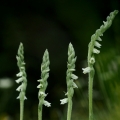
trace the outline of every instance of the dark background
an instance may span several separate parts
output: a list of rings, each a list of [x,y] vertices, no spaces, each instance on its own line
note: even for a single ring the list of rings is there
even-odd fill
[[[37,85],[40,84],[36,81],[41,78],[40,77],[41,72],[40,69],[43,54],[46,48],[48,49],[50,57],[50,76],[48,80],[48,87],[45,93],[49,93],[45,99],[52,103],[52,108],[43,107],[43,120],[66,120],[66,113],[67,105],[60,105],[60,99],[65,98],[64,94],[66,91],[66,78],[67,60],[67,56],[68,44],[71,42],[73,45],[77,56],[76,69],[75,73],[79,78],[75,83],[80,87],[75,90],[73,101],[73,106],[72,119],[77,120],[88,120],[88,80],[87,75],[82,74],[82,68],[87,66],[86,61],[87,58],[88,44],[90,41],[91,35],[103,24],[103,20],[105,21],[110,12],[120,9],[120,4],[119,0],[68,0],[28,0],[22,1],[18,0],[14,1],[14,0],[9,1],[3,0],[5,1],[0,2],[0,81],[8,81],[8,87],[4,87],[0,82],[0,120],[19,120],[19,100],[15,100],[19,93],[15,91],[18,86],[15,82],[16,78],[17,79],[16,75],[19,71],[17,65],[16,57],[19,44],[22,42],[24,46],[24,53],[28,83],[26,94],[27,98],[25,102],[25,116],[24,116],[26,120],[37,120],[37,110],[38,100],[37,96],[38,92]],[[93,94],[94,106],[94,113],[97,120],[120,120],[119,110],[120,112],[120,101],[119,103],[120,95],[119,91],[120,87],[120,42],[120,12],[116,17],[110,29],[105,32],[101,42],[102,46],[100,55],[96,55],[96,61],[95,68],[96,72],[94,82]]]

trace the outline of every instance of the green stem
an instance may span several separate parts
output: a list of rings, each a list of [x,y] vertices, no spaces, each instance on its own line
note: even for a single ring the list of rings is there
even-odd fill
[[[38,120],[42,120],[42,104],[41,106],[39,102],[38,109]]]
[[[94,70],[93,68],[89,74],[89,120],[93,120],[93,106],[92,108],[93,104],[92,106],[93,98],[93,82],[94,74]]]
[[[24,106],[24,100],[20,100],[20,120],[23,120]]]
[[[71,120],[71,116],[72,108],[72,98],[69,97],[68,100],[68,107],[67,116],[67,120]]]

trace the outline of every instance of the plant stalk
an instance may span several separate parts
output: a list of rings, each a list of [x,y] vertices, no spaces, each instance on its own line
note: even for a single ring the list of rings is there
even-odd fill
[[[72,107],[72,98],[70,96],[68,99],[68,107],[67,116],[67,120],[71,120]]]
[[[93,120],[93,86],[94,72],[94,67],[89,74],[89,120]]]

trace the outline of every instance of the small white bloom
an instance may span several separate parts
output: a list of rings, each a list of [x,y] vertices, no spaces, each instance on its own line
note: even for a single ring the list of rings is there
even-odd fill
[[[48,107],[51,107],[51,103],[49,103],[49,102],[44,100],[44,105]]]
[[[16,81],[16,83],[19,83],[23,81],[23,78],[22,77],[20,78],[14,81]]]
[[[67,96],[68,94],[68,92],[64,94]]]
[[[102,40],[99,36],[97,40],[99,41],[103,41]]]
[[[94,45],[99,48],[101,47],[101,44],[96,41],[95,40],[95,44]]]
[[[84,74],[88,73],[92,70],[91,69],[90,67],[85,67],[87,68],[82,68]]]
[[[60,100],[61,103],[59,104],[64,104],[68,102],[68,98],[65,98]]]
[[[71,78],[75,80],[79,78],[75,75],[73,74],[72,74],[71,73]]]
[[[19,96],[15,99],[20,99],[20,96]]]
[[[39,88],[44,87],[42,86],[44,85],[40,84],[36,87]]]
[[[22,87],[22,85],[21,85],[15,90],[17,91],[21,91]]]
[[[40,79],[36,81],[38,81],[39,82],[43,80],[41,79]]]
[[[27,100],[27,98],[28,97],[24,96],[24,100]],[[20,99],[20,94],[19,96],[15,99]]]
[[[27,100],[27,98],[28,97],[24,96],[24,100]]]
[[[96,63],[95,62],[95,58],[93,57],[91,57],[89,62],[92,64]]]
[[[22,72],[18,72],[20,73],[16,74],[17,77],[20,77],[24,74]]]
[[[73,88],[78,88],[78,87],[73,81]]]
[[[39,93],[39,96],[43,96],[46,97],[48,95],[43,92],[41,90]]]
[[[95,48],[93,49],[93,53],[99,54],[101,52]]]

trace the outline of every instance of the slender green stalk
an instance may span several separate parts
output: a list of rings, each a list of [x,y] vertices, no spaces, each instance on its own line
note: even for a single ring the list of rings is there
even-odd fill
[[[49,76],[49,73],[48,72],[50,71],[49,66],[50,62],[49,59],[49,54],[47,50],[46,50],[43,56],[43,60],[41,66],[41,79],[37,81],[41,83],[36,87],[39,88],[38,97],[39,101],[38,108],[38,120],[42,120],[42,106],[44,105],[48,107],[52,106],[50,105],[52,104],[44,100],[47,95],[46,93],[45,95],[45,91],[47,87],[47,84],[48,86],[47,80]]]
[[[74,93],[74,89],[72,88],[77,88],[77,86],[74,82],[74,80],[78,79],[78,77],[71,72],[75,71],[75,63],[77,58],[75,56],[75,52],[73,47],[71,43],[70,42],[68,49],[68,61],[67,66],[68,70],[67,68],[66,78],[67,88],[67,93],[64,95],[67,95],[67,98],[65,98],[59,101],[61,101],[61,104],[64,104],[68,102],[67,118],[67,120],[71,120],[72,106],[72,98]]]
[[[20,100],[20,120],[23,120],[24,108],[24,100]]]
[[[100,48],[101,46],[101,44],[97,41],[101,41],[103,40],[99,37],[103,36],[103,34],[111,25],[114,18],[118,12],[117,10],[114,11],[109,14],[111,15],[107,17],[107,21],[105,23],[103,20],[104,25],[101,26],[100,29],[96,30],[95,34],[94,34],[91,36],[91,40],[88,47],[89,47],[88,50],[88,67],[84,68],[82,68],[84,74],[89,73],[89,87],[88,85],[89,89],[89,120],[93,120],[93,110],[92,105],[93,107],[92,103],[93,99],[92,101],[93,97],[91,96],[93,95],[92,91],[93,87],[93,83],[94,75],[95,72],[93,66],[95,62],[95,59],[94,54],[98,54],[101,52],[97,49],[95,48]]]
[[[67,116],[67,120],[71,120],[72,107],[72,98],[68,98],[68,107]]]
[[[15,76],[19,77],[21,77],[17,79],[16,82],[17,83],[21,83],[21,84],[16,90],[20,92],[19,97],[18,95],[17,99],[20,99],[20,120],[23,120],[24,110],[24,100],[28,98],[25,97],[26,88],[27,86],[27,82],[26,75],[27,77],[25,70],[24,55],[23,45],[24,44],[20,43],[18,51],[18,56],[16,57],[17,59],[17,64],[19,68],[19,70],[20,72]]]
[[[93,96],[92,96],[93,82],[93,77],[92,77],[94,73],[94,69],[90,71],[89,76],[89,120],[93,120],[93,113],[92,104],[92,100]]]

